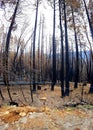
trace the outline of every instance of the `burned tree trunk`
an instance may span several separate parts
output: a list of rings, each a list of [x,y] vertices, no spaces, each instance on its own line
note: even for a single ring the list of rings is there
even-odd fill
[[[60,29],[61,43],[61,69],[60,74],[61,88],[61,97],[64,97],[65,93],[64,86],[64,51],[63,40],[63,36],[62,23],[62,15],[61,17],[62,13],[62,6],[61,8],[62,5],[61,0],[59,0],[59,15]]]
[[[56,49],[55,36],[55,0],[54,1],[54,11],[53,24],[53,52],[52,57],[53,55],[52,59],[53,57],[52,67],[53,67],[52,80],[51,90],[53,91],[54,90],[54,86],[56,83]]]
[[[65,81],[66,83],[65,96],[69,96],[69,50],[68,41],[68,37],[67,24],[67,20],[66,7],[66,1],[65,0],[63,1],[64,11],[64,19],[65,33],[65,48],[66,54],[65,58],[66,56],[65,60],[66,72]]]
[[[37,23],[38,13],[38,9],[39,1],[37,0],[36,5],[36,12],[35,23],[34,30],[33,43],[33,91],[36,91],[36,82],[35,84],[36,80],[36,73],[35,75],[36,71],[36,67],[35,56],[35,52],[36,48],[35,50],[36,45],[35,41],[36,43],[36,35]]]
[[[7,87],[7,89],[9,96],[9,97],[12,102],[12,98],[10,92],[9,84],[8,73],[9,75],[8,66],[9,52],[10,41],[12,29],[13,29],[13,25],[14,25],[17,12],[19,4],[19,1],[21,0],[17,0],[14,12],[12,18],[12,19],[8,32],[6,40],[6,44],[4,52],[4,56],[3,59],[4,57],[3,62],[4,67],[3,78],[4,82]]]

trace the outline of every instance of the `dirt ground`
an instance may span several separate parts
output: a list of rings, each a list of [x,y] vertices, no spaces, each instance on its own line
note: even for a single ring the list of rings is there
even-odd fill
[[[93,95],[88,93],[90,86],[88,83],[84,88],[83,92],[83,96],[81,95],[82,89],[82,84],[79,84],[79,87],[76,89],[73,88],[73,83],[70,83],[70,95],[69,97],[61,98],[61,94],[60,87],[56,86],[54,91],[50,91],[50,86],[48,85],[41,86],[41,90],[37,90],[37,92],[33,94],[33,98],[34,100],[33,102],[31,101],[30,90],[29,86],[11,86],[10,89],[12,98],[14,102],[18,103],[18,107],[14,106],[10,106],[10,100],[7,92],[6,87],[2,86],[1,87],[2,92],[4,96],[4,102],[0,97],[0,106],[1,104],[0,111],[0,130],[93,130]]]

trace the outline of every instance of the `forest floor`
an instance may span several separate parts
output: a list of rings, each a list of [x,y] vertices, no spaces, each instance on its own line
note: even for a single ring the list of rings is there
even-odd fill
[[[83,84],[79,84],[79,87],[76,89],[73,88],[73,83],[71,83],[70,86],[70,95],[69,97],[61,98],[61,94],[60,87],[56,86],[54,91],[51,91],[49,85],[42,85],[40,90],[33,94],[33,98],[34,100],[32,103],[30,95],[30,90],[29,86],[12,86],[10,87],[11,95],[13,99],[14,102],[18,103],[18,107],[14,106],[10,106],[10,102],[6,87],[2,86],[1,85],[1,89],[5,99],[4,101],[0,99],[0,130],[93,130],[93,95],[88,93],[90,86],[88,83],[85,87],[81,85]],[[83,97],[82,94],[82,88],[84,87],[83,93]]]

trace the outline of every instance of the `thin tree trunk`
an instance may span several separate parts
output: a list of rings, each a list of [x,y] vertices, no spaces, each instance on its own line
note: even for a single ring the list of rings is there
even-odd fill
[[[47,50],[48,52],[47,46],[48,48],[47,40],[47,36],[46,38],[46,55],[45,59],[46,57],[46,61],[45,74],[45,78],[48,82],[48,70],[47,72],[48,66],[48,55]]]
[[[40,18],[39,30],[38,43],[38,83],[40,80],[40,38],[41,34],[40,36],[41,32],[41,16]]]
[[[65,93],[64,86],[64,51],[63,40],[63,36],[62,23],[62,19],[61,14],[62,16],[62,10],[61,6],[62,6],[61,0],[59,0],[59,15],[60,29],[61,43],[61,69],[60,73],[61,87],[61,97],[64,97]]]
[[[63,0],[64,10],[64,20],[65,34],[65,47],[66,55],[65,62],[66,70],[66,74],[65,79],[66,83],[65,96],[69,96],[69,51],[68,42],[68,38],[67,25],[67,20],[66,9],[66,5],[65,0]]]
[[[16,6],[14,11],[12,19],[8,32],[6,40],[6,44],[4,54],[3,64],[5,67],[3,77],[5,85],[9,85],[8,74],[8,65],[9,51],[10,41],[12,29],[13,27],[13,25],[15,21],[16,14],[18,9],[19,3],[20,0],[17,0]]]
[[[30,56],[30,94],[32,102],[34,101],[33,98],[33,92],[31,82],[32,77],[31,76],[32,76],[31,72],[32,68],[32,60],[31,62],[32,57],[32,53],[31,53],[33,48],[33,44],[31,44],[31,49]]]
[[[89,15],[89,14],[86,4],[85,0],[83,0],[85,8],[88,21],[89,25],[92,38],[93,40],[93,29]]]
[[[38,2],[39,4],[38,0],[37,1],[36,5],[37,3],[36,8],[36,15],[35,22],[34,31],[33,44],[33,91],[36,91],[36,82],[35,84],[36,80],[36,75],[35,72],[36,74],[36,69],[35,56],[35,52],[36,48],[35,50],[36,45],[35,41],[36,43],[36,33],[37,25],[38,11]]]
[[[44,51],[44,17],[43,15],[42,26],[42,32],[41,45],[41,79],[43,82],[44,76],[43,78],[44,74],[43,68],[44,62],[43,60],[44,60],[43,56],[44,54],[43,49]]]
[[[79,62],[78,49],[78,43],[77,39],[76,28],[74,16],[73,7],[71,7],[72,13],[72,17],[74,29],[74,34],[75,40],[76,54],[76,58],[75,71],[75,79],[74,88],[77,88],[78,87],[79,73]]]
[[[10,42],[11,34],[13,26],[13,25],[15,21],[16,14],[18,9],[19,3],[20,0],[17,0],[16,6],[14,11],[12,19],[8,32],[6,40],[6,44],[4,54],[3,64],[5,67],[3,76],[4,82],[7,87],[8,94],[11,101],[12,101],[12,97],[11,97],[9,85],[8,72],[9,72],[8,69],[8,64],[9,54],[9,50]]]
[[[92,38],[93,40],[93,29],[89,15],[89,14],[86,4],[85,0],[83,0],[85,8],[88,21],[89,25]],[[93,93],[93,78],[92,80],[93,76],[93,70],[91,70],[91,82],[90,80],[91,84],[90,88],[89,93]],[[92,64],[93,62],[93,57],[92,59]],[[92,55],[93,55],[93,54],[92,53]]]
[[[53,52],[52,57],[53,55],[52,59],[53,57],[53,64],[52,62],[53,70],[52,81],[51,90],[54,91],[54,86],[56,83],[56,49],[55,36],[55,0],[54,1],[54,11],[53,24]]]
[[[0,95],[2,99],[3,101],[4,99],[4,97],[0,88]]]
[[[51,42],[52,44],[51,39],[49,36],[49,51],[48,64],[49,62],[48,70],[48,74],[49,82],[53,81],[52,80],[52,47]]]
[[[71,51],[72,49],[71,56],[71,80],[73,83],[74,79],[74,53],[73,46],[73,42],[72,44]]]

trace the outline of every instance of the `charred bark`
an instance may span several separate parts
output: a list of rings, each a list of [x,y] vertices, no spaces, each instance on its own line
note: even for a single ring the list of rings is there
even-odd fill
[[[53,52],[52,57],[53,55],[52,59],[53,58],[52,64],[53,70],[52,77],[52,81],[51,90],[54,91],[54,86],[56,83],[56,49],[55,36],[55,0],[54,1],[54,10],[53,23],[53,42],[52,40],[53,44]]]
[[[61,18],[62,14],[62,6],[61,8],[62,5],[61,0],[59,0],[59,15],[60,29],[61,43],[61,67],[60,74],[61,88],[61,97],[64,97],[65,93],[64,86],[64,51],[63,40],[63,36],[62,23],[62,16]]]

